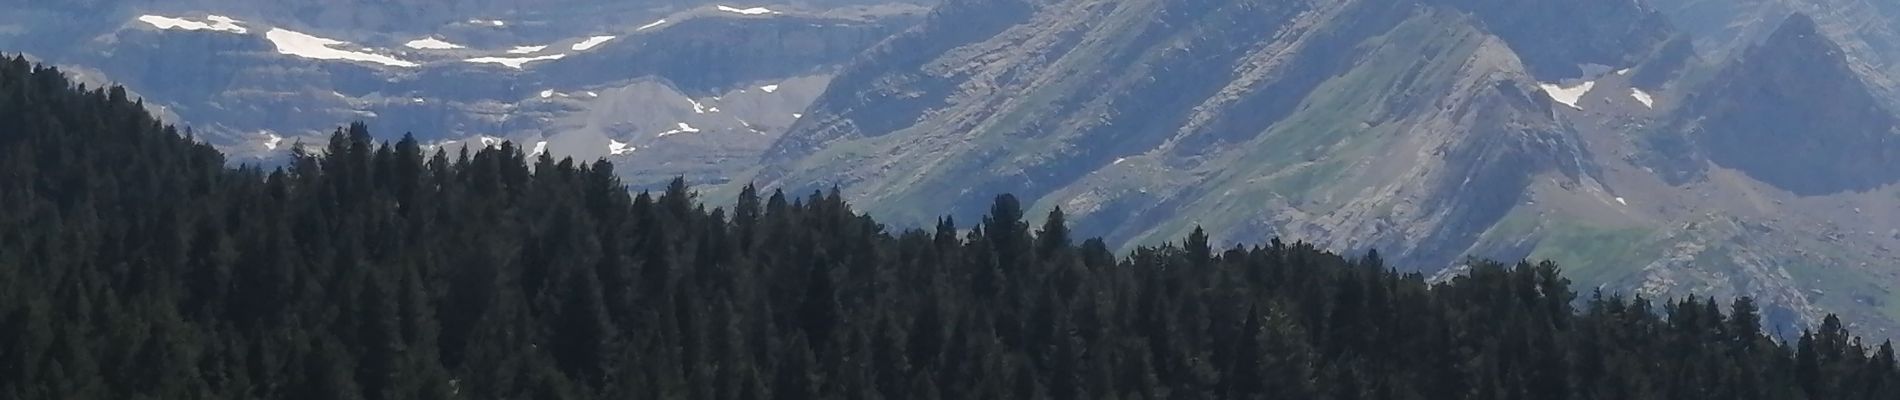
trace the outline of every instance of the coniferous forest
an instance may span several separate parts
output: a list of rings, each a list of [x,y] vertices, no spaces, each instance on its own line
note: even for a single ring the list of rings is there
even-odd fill
[[[15,57],[0,67],[0,399],[1673,399],[1900,399],[1900,377],[1892,345],[1858,340],[1835,317],[1787,338],[1764,333],[1750,299],[1645,299],[1574,291],[1554,264],[1476,262],[1465,276],[1438,283],[1390,268],[1375,253],[1346,257],[1279,241],[1221,250],[1198,234],[1169,245],[1114,255],[1102,241],[1072,237],[1057,210],[1032,227],[1015,198],[1000,196],[982,221],[943,221],[931,230],[897,230],[853,212],[837,193],[765,193],[749,188],[736,199],[704,199],[677,182],[662,193],[630,193],[607,163],[527,157],[511,144],[471,153],[425,152],[415,139],[378,143],[360,123],[338,131],[319,155],[299,154],[283,169],[231,168],[217,151],[154,119],[122,90],[75,87],[57,72]]]

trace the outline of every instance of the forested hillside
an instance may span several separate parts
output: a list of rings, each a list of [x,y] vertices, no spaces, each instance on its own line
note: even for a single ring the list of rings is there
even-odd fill
[[[735,200],[698,198],[681,182],[658,194],[627,192],[607,164],[527,157],[510,143],[471,154],[425,153],[415,140],[377,144],[361,124],[337,132],[321,155],[300,155],[285,169],[227,168],[219,153],[152,118],[120,89],[73,88],[60,74],[15,58],[0,68],[0,399],[501,399],[872,399],[1892,399],[1900,390],[1893,346],[1861,341],[1831,316],[1813,332],[1764,333],[1750,299],[1644,299],[1574,291],[1555,264],[1476,262],[1465,276],[1437,283],[1389,269],[1375,253],[1346,258],[1288,242],[1214,250],[1201,232],[1164,246],[1114,255],[1101,241],[1070,237],[1059,210],[1032,228],[1014,197],[998,196],[982,221],[942,221],[934,230],[893,232],[851,209],[836,192],[791,195],[748,190]]]

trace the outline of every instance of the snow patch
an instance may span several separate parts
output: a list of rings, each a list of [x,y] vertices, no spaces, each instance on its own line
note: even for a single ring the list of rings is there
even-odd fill
[[[1596,85],[1596,81],[1586,81],[1577,85],[1571,86],[1565,86],[1558,84],[1540,84],[1539,86],[1554,100],[1576,109],[1583,109],[1578,104],[1582,96],[1588,93]]]
[[[1127,161],[1127,158],[1123,157],[1124,158],[1118,158],[1111,163],[1114,165],[1118,165]]]
[[[758,88],[767,93],[775,93],[780,87],[780,85],[768,85]]]
[[[517,69],[522,69],[525,64],[532,62],[539,61],[558,60],[564,58],[566,54],[556,54],[551,55],[532,57],[482,57],[466,59],[465,62],[476,63],[486,63],[497,64]]]
[[[599,93],[592,91],[588,91],[584,93],[586,94],[585,95],[589,97],[599,97]]]
[[[388,56],[364,52],[337,49],[330,46],[347,45],[347,42],[324,38],[280,28],[274,28],[266,33],[266,39],[272,42],[279,53],[313,59],[358,61],[398,67],[416,67],[420,64]]]
[[[1616,197],[1618,198],[1613,199],[1620,204],[1623,205],[1627,206],[1629,204],[1628,203],[1625,198],[1621,197]]]
[[[502,143],[502,139],[487,136],[483,136],[478,138],[482,144],[484,148],[494,147]]]
[[[492,20],[473,19],[466,21],[471,24],[484,25],[499,27],[506,26],[507,23],[505,21],[497,20]]]
[[[690,103],[694,110],[695,114],[704,114],[708,112],[706,107],[702,104],[691,98],[685,99]]]
[[[540,98],[549,98],[555,95],[555,90],[543,90],[538,94]]]
[[[207,20],[211,22],[214,29],[234,29],[238,33],[243,33],[249,30],[237,25],[241,21],[228,17],[220,15],[208,15]]]
[[[720,5],[716,8],[721,11],[746,15],[756,15],[777,14],[779,12],[762,7],[738,8],[724,5]]]
[[[530,54],[538,52],[545,49],[548,46],[542,45],[538,46],[518,46],[506,52],[509,54]]]
[[[267,132],[263,134],[266,136],[266,140],[262,145],[268,150],[276,150],[284,139],[284,138],[278,135]]]
[[[1648,93],[1638,88],[1631,88],[1631,96],[1645,106],[1650,108],[1654,108],[1654,98]]]
[[[643,31],[660,26],[665,24],[669,21],[665,19],[661,19],[654,22],[636,28],[636,31]]]
[[[678,128],[676,129],[660,133],[657,137],[664,137],[676,134],[687,133],[696,133],[701,132],[701,130],[691,126],[687,123],[677,123]]]
[[[591,49],[616,38],[616,36],[593,36],[583,41],[575,44],[573,44],[570,48],[575,51],[583,51]]]
[[[412,49],[425,50],[448,50],[465,48],[464,46],[442,40],[432,37],[428,37],[407,42],[403,45]]]
[[[241,21],[218,15],[209,15],[205,21],[196,21],[188,19],[167,17],[155,15],[144,15],[137,18],[137,20],[151,25],[157,28],[168,30],[175,29],[193,31],[200,30],[221,31],[241,34],[248,33],[248,29],[238,25]]]
[[[637,148],[629,145],[629,144],[610,139],[608,148],[610,155],[623,155],[637,150]]]
[[[537,157],[541,155],[547,151],[548,141],[538,141],[530,155],[531,157]]]
[[[1620,76],[1625,75],[1626,75],[1633,69],[1627,68],[1626,68],[1615,71],[1615,74]]]
[[[799,113],[793,113],[792,116],[795,119],[802,119],[803,115]]]

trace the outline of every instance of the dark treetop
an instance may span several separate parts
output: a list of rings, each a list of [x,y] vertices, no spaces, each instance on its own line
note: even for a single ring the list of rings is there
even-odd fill
[[[0,399],[503,399],[873,399],[1893,399],[1900,393],[1892,345],[1862,343],[1833,318],[1785,342],[1760,332],[1758,310],[1744,297],[1723,308],[1710,298],[1660,302],[1600,294],[1579,300],[1555,265],[1475,262],[1467,276],[1436,284],[1388,269],[1376,253],[1348,259],[1296,243],[1214,250],[1199,232],[1175,244],[1112,255],[1099,240],[1072,242],[1059,211],[1032,228],[1014,197],[998,197],[986,219],[962,228],[947,219],[933,230],[891,231],[846,206],[835,193],[793,197],[747,190],[730,209],[708,209],[681,183],[659,194],[629,194],[605,164],[526,157],[512,144],[465,154],[425,153],[414,140],[375,144],[361,124],[338,131],[320,156],[300,155],[286,169],[227,168],[221,155],[153,119],[121,90],[74,88],[57,72],[14,58],[0,72]]]

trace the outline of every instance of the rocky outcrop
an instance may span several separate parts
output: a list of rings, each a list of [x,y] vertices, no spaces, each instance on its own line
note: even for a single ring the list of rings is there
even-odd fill
[[[1640,62],[1631,74],[1631,84],[1636,87],[1656,91],[1664,90],[1668,84],[1679,80],[1704,61],[1700,59],[1692,41],[1687,35],[1678,35],[1663,44]]]
[[[889,43],[914,43],[904,49],[942,49],[870,54],[840,77],[803,120],[772,148],[759,180],[797,189],[841,185],[864,206],[895,221],[919,222],[935,216],[907,210],[952,210],[960,219],[980,214],[985,197],[1004,191],[1037,200],[1038,207],[1069,209],[1080,229],[1122,243],[1155,243],[1202,225],[1219,239],[1244,240],[1279,235],[1355,248],[1392,243],[1409,262],[1450,263],[1539,174],[1577,175],[1575,149],[1510,42],[1485,30],[1488,17],[1509,22],[1524,15],[1488,15],[1434,2],[1323,1],[1272,3],[1225,1],[1073,1],[1042,3],[1010,25],[926,25]],[[1636,58],[1630,54],[1553,52],[1543,56],[1569,66]],[[1428,153],[1368,162],[1358,156],[1435,149]]]
[[[1440,2],[1476,15],[1482,28],[1506,41],[1524,62],[1533,75],[1544,81],[1575,78],[1586,73],[1578,68],[1583,64],[1623,67],[1633,64],[1670,38],[1673,31],[1666,16],[1651,9],[1643,1],[1625,0],[1578,1],[1558,0],[1438,0]]]
[[[1869,190],[1900,181],[1900,121],[1886,109],[1848,65],[1843,51],[1819,32],[1813,19],[1798,13],[1786,20],[1774,34],[1731,64],[1689,98],[1674,130],[1689,137],[1697,152],[1716,165],[1739,170],[1753,178],[1800,195],[1822,195],[1840,192]]]
[[[950,0],[936,8],[916,27],[897,35],[870,49],[839,73],[839,77],[816,102],[796,128],[801,133],[783,138],[763,155],[767,177],[785,173],[778,166],[809,154],[827,142],[847,137],[886,134],[918,120],[923,112],[943,105],[956,78],[929,64],[945,53],[995,38],[1005,30],[1026,22],[1036,7],[1031,3],[1019,0]]]
[[[913,24],[911,16],[895,16],[873,22],[820,18],[786,17],[765,19],[699,18],[680,22],[649,34],[630,37],[636,42],[617,44],[600,52],[582,52],[531,71],[533,78],[547,85],[572,87],[598,82],[607,68],[622,76],[651,76],[662,77],[690,93],[701,95],[717,94],[754,82],[818,73],[832,73],[869,47]]]
[[[1849,128],[1883,120],[1869,96],[1853,94],[1855,74],[1812,37],[1763,48],[1766,59],[1727,69],[1710,68],[1697,43],[1639,2],[1497,2],[1470,0],[1257,2],[1232,0],[992,1],[942,8],[924,25],[863,56],[836,79],[800,122],[770,148],[755,180],[794,191],[840,187],[855,205],[898,225],[925,225],[948,209],[958,220],[978,217],[990,196],[1006,191],[1031,200],[1037,212],[1062,207],[1076,233],[1127,246],[1175,241],[1198,227],[1221,243],[1256,243],[1276,236],[1348,252],[1376,248],[1396,264],[1428,271],[1454,265],[1467,256],[1557,258],[1579,285],[1655,297],[1752,295],[1764,300],[1778,326],[1797,327],[1827,312],[1843,312],[1878,330],[1900,326],[1882,307],[1900,283],[1876,267],[1900,261],[1900,224],[1860,212],[1900,208],[1900,189],[1881,183],[1888,172],[1852,171],[1854,163],[1878,159],[1879,137]],[[1793,150],[1806,178],[1781,178],[1752,162]],[[1777,126],[1831,127],[1782,137]],[[1827,57],[1835,58],[1826,72],[1805,69]],[[1756,76],[1737,83],[1729,73]]]
[[[1651,0],[1657,7],[1697,40],[1697,46],[1707,59],[1724,60],[1737,58],[1776,30],[1779,23],[1793,14],[1803,14],[1816,21],[1816,30],[1838,45],[1848,55],[1849,65],[1889,107],[1900,106],[1900,3],[1878,0]]]

